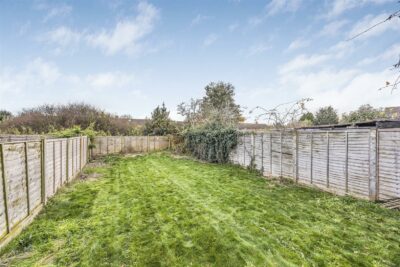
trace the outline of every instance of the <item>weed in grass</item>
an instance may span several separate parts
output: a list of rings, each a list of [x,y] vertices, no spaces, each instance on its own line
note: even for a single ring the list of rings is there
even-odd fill
[[[281,184],[264,179],[257,174],[231,165],[221,165],[199,162],[184,158],[175,158],[165,153],[132,157],[106,157],[107,166],[97,166],[84,172],[102,174],[102,178],[75,182],[61,191],[30,226],[1,252],[0,258],[3,263],[14,266],[52,265],[65,266],[289,266],[400,266],[400,212],[386,210],[373,203],[346,197],[339,197],[290,183]]]

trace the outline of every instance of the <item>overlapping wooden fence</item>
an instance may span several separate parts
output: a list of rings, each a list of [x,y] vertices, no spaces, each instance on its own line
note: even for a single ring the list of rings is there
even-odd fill
[[[284,177],[292,179],[299,183],[310,185],[341,195],[350,195],[361,198],[373,200],[385,200],[400,198],[400,129],[377,129],[372,129],[311,130],[273,131],[254,134],[247,133],[241,136],[238,147],[231,153],[230,158],[232,162],[244,166],[252,165],[261,171],[266,176]]]
[[[87,162],[88,156],[88,137],[76,137],[74,138],[46,139],[35,138],[30,141],[17,141],[0,143],[0,175],[1,179],[0,188],[0,246],[4,245],[26,225],[30,222],[48,200],[65,184],[74,179]]]
[[[102,155],[122,153],[131,153],[150,152],[154,151],[163,150],[171,147],[172,137],[168,136],[106,136],[102,137],[95,137],[94,141],[94,148],[91,150],[92,156],[97,156]]]

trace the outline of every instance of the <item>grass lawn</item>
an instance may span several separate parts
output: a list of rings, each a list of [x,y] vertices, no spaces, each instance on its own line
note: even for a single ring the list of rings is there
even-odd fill
[[[108,158],[109,167],[86,168],[86,172],[103,173],[101,178],[76,182],[61,191],[27,229],[1,252],[0,261],[6,266],[133,266],[313,266],[400,266],[400,212],[386,210],[373,203],[340,197],[290,184],[278,184],[264,179],[258,175],[235,166],[200,163],[189,159],[178,159],[164,153],[131,158],[113,157]]]

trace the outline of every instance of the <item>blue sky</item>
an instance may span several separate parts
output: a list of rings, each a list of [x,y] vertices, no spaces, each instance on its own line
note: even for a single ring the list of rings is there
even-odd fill
[[[25,107],[30,107],[45,103],[63,103],[83,101],[117,114],[129,114],[140,119],[148,116],[154,107],[164,101],[175,119],[180,119],[175,110],[178,103],[203,96],[205,85],[212,81],[224,81],[232,83],[236,88],[236,99],[239,104],[250,109],[256,106],[271,108],[278,104],[306,97],[314,98],[308,107],[313,111],[322,106],[333,105],[340,113],[355,109],[360,105],[368,103],[376,107],[400,105],[400,92],[377,91],[387,81],[393,81],[397,73],[390,69],[400,54],[400,19],[394,19],[352,41],[345,40],[374,23],[384,19],[391,13],[400,8],[400,4],[393,0],[268,0],[138,1],[110,0],[82,1],[52,1],[48,0],[26,1],[0,0],[0,108],[16,112]],[[253,118],[245,111],[245,115],[250,122]]]

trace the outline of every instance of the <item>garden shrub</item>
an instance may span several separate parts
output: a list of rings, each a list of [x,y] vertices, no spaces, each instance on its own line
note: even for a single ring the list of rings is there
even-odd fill
[[[227,128],[222,126],[216,125],[212,125],[199,128],[187,130],[184,134],[185,140],[185,147],[187,151],[197,158],[203,160],[210,162],[219,163],[224,163],[228,162],[230,152],[237,146],[239,133],[236,129],[232,128]]]
[[[60,138],[67,138],[81,136],[86,136],[88,137],[90,141],[89,148],[93,148],[95,147],[94,142],[94,138],[97,136],[103,136],[107,135],[106,133],[102,131],[98,131],[94,130],[94,124],[92,123],[85,129],[81,129],[81,127],[77,125],[73,127],[61,130],[56,131],[52,131],[49,135]]]

